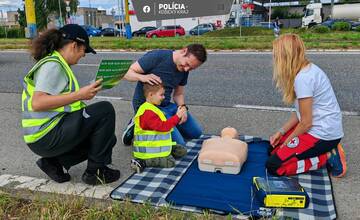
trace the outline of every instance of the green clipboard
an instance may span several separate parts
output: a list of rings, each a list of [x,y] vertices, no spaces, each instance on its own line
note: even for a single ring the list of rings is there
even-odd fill
[[[102,60],[95,78],[95,81],[100,79],[104,80],[102,82],[102,89],[109,89],[117,85],[123,77],[127,72],[133,62],[133,60]]]

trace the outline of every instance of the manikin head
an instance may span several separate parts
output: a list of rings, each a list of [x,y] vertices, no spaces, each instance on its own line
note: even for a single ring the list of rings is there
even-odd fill
[[[231,127],[227,127],[223,129],[222,129],[221,133],[221,137],[224,138],[233,138],[231,139],[237,138],[238,134],[237,130],[235,128]]]

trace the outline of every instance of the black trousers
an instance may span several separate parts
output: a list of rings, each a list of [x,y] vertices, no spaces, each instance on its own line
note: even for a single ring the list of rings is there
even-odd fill
[[[81,110],[66,114],[54,128],[46,135],[36,142],[28,145],[31,150],[36,154],[42,157],[55,159],[68,170],[71,167],[88,159],[88,169],[96,169],[111,163],[112,149],[116,143],[115,128],[115,112],[113,107],[110,102],[103,101],[88,106]]]

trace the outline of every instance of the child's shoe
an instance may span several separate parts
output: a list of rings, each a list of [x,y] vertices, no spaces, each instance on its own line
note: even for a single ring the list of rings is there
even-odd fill
[[[146,165],[144,161],[145,160],[137,159],[132,159],[131,162],[130,167],[131,165],[131,169],[135,171],[136,173],[140,173],[143,172],[144,168],[145,170]]]
[[[166,168],[170,168],[175,166],[175,160],[173,156],[171,155],[170,155],[166,157],[154,158],[144,160],[146,164],[147,167],[153,167]]]
[[[185,147],[181,145],[177,144],[177,145],[172,146],[172,150],[171,155],[176,159],[177,159],[181,158],[187,154],[187,150],[186,147]]]

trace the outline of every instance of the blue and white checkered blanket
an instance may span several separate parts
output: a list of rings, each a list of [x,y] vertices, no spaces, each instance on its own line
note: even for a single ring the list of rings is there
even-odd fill
[[[202,141],[210,137],[204,135],[199,139],[195,139],[187,143],[188,153],[185,157],[178,161],[174,168],[161,169],[155,168],[147,168],[140,174],[134,174],[130,177],[118,187],[113,190],[110,196],[112,199],[123,200],[128,199],[133,202],[140,203],[148,202],[155,206],[168,206],[169,204],[165,199],[175,186],[196,157],[201,147]],[[304,188],[310,197],[310,203],[308,209],[279,209],[276,215],[291,217],[294,219],[325,219],[336,219],[336,212],[332,190],[331,181],[326,169],[321,169],[310,173],[294,176]],[[202,212],[202,210],[196,207],[172,205],[172,207],[183,211]],[[240,136],[240,140],[248,142],[262,139],[249,136]]]

